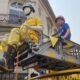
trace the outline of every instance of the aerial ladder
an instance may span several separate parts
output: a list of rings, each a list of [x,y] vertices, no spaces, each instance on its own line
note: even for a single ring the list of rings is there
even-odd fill
[[[40,76],[35,77],[29,80],[34,80],[38,78],[39,79],[43,78],[54,77],[50,80],[66,80],[66,76],[67,78],[67,80],[72,80],[75,78],[71,77],[74,75],[68,76],[71,74],[76,74],[80,72],[80,68],[79,70],[80,66],[80,45],[72,41],[69,41],[64,39],[60,37],[60,35],[55,36],[57,35],[48,36],[42,33],[40,30],[36,29],[38,32],[39,30],[40,38],[40,42],[38,46],[35,45],[31,42],[27,42],[26,40],[26,42],[28,46],[27,46],[28,48],[26,49],[23,46],[25,44],[21,44],[23,45],[19,47],[19,51],[20,51],[18,56],[19,60],[18,63],[21,67],[22,65],[23,70],[30,69],[28,68],[41,69],[50,71],[54,71],[52,72],[54,73],[48,72],[48,74]],[[45,36],[47,38],[48,38],[44,43],[42,37]],[[77,79],[76,77],[75,80],[80,79],[80,75],[77,75]],[[25,50],[22,49],[23,47]],[[59,76],[58,77],[58,78],[55,77]],[[63,76],[66,75],[65,77]],[[21,48],[22,50],[21,52]]]
[[[28,70],[30,68],[47,70],[49,71],[48,74],[46,74],[34,77],[30,79],[27,80],[31,80],[42,79],[47,80],[44,78],[52,78],[49,80],[73,80],[72,76],[74,75],[68,76],[71,74],[76,74],[80,72],[80,45],[72,41],[69,41],[62,38],[59,35],[55,36],[57,35],[48,36],[42,33],[40,29],[36,28],[36,29],[33,30],[39,31],[38,32],[40,36],[40,43],[37,45],[34,44],[30,41],[26,41],[25,39],[25,42],[19,47],[17,53],[18,51],[18,55],[15,57],[15,61],[17,59],[19,60],[14,62],[16,63],[14,65],[16,66],[17,65],[23,69],[24,70]],[[4,71],[8,71],[8,72],[10,71],[5,68],[1,67],[0,66],[0,70]],[[46,41],[43,41],[43,36],[46,37]],[[76,75],[79,77],[76,78],[74,79],[77,80],[77,78],[79,78],[80,80],[80,75]],[[51,72],[52,71],[54,72]]]

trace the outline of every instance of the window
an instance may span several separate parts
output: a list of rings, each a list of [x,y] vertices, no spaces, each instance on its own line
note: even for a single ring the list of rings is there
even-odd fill
[[[53,31],[51,30],[53,30],[52,27],[52,23],[49,17],[47,17],[47,23],[48,31],[48,35],[51,35]]]
[[[15,2],[11,4],[10,7],[10,11],[9,15],[10,13],[9,20],[10,21],[12,21],[10,22],[15,21],[17,24],[18,20],[20,20],[21,19],[23,23],[25,21],[26,17],[26,16],[23,11],[22,9],[23,5],[24,4]]]
[[[15,2],[11,4],[10,9],[10,14],[16,15],[20,17],[24,17],[25,19],[26,16],[23,11],[22,8],[23,5],[24,4]]]
[[[42,11],[41,13],[41,8],[40,5],[38,11],[39,9],[39,15],[41,18]]]

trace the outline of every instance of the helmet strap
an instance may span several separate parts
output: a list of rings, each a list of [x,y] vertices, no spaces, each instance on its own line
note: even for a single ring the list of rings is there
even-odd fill
[[[28,16],[32,13],[31,12],[35,13],[35,12],[34,8],[32,8],[30,7],[31,10],[30,11],[28,14],[25,15]]]

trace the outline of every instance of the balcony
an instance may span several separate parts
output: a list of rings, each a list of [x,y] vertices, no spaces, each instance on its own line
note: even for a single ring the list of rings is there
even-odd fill
[[[10,14],[0,14],[0,32],[10,32],[11,29],[15,27],[19,27],[26,19],[26,17],[16,15]]]
[[[3,26],[6,27],[6,26],[10,27],[11,26],[12,27],[21,25],[26,19],[26,17],[16,15],[10,14],[0,14],[0,29],[2,25],[3,28]]]

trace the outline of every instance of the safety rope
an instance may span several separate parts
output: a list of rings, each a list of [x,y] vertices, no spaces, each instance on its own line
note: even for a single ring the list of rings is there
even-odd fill
[[[19,52],[17,52],[16,63],[15,72],[15,76],[14,80],[18,80],[18,67],[19,59],[18,55],[19,57]]]

